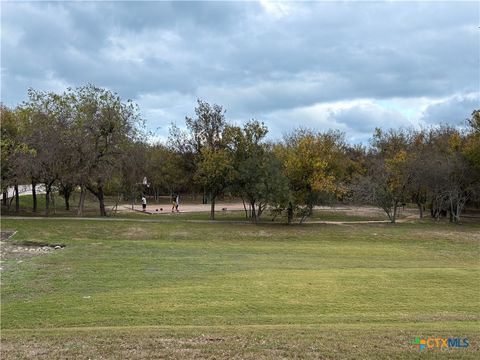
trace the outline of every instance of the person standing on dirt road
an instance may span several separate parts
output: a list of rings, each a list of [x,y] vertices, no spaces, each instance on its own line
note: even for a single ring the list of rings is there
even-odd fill
[[[147,201],[145,195],[142,195],[142,207],[143,211],[147,211],[146,210]]]
[[[176,200],[176,196],[175,193],[173,193],[171,198],[172,200],[172,208],[171,212],[175,212],[175,210],[177,206]]]
[[[179,194],[177,193],[175,201],[175,206],[176,212],[179,212],[178,208],[179,204]]]

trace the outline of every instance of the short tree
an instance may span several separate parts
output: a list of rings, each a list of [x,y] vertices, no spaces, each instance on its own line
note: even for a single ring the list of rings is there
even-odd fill
[[[289,182],[291,193],[290,201],[286,209],[288,222],[292,221],[295,213],[299,214],[301,223],[312,214],[313,207],[318,203],[320,194],[331,194],[337,197],[342,196],[346,191],[343,181],[346,171],[346,147],[343,140],[343,134],[337,132],[317,133],[307,130],[299,130],[286,138],[282,144],[276,147],[276,152],[283,163],[284,173]]]

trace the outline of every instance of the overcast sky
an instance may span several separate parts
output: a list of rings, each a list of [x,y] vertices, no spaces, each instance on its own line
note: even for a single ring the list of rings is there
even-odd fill
[[[376,127],[421,126],[443,123],[460,124],[480,105],[480,2],[466,2],[331,2],[83,2],[1,2],[1,100],[5,105],[14,106],[25,100],[27,88],[61,92],[67,88],[91,83],[118,92],[121,97],[138,103],[150,129],[163,139],[171,122],[181,126],[186,115],[193,116],[197,98],[223,105],[227,110],[227,119],[238,124],[252,118],[263,121],[269,126],[271,138],[280,138],[285,132],[300,126],[319,130],[338,129],[345,132],[350,142],[366,142]]]

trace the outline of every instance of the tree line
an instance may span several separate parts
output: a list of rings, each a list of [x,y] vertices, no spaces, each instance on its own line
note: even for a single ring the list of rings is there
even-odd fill
[[[46,216],[50,212],[52,195],[57,192],[64,198],[66,210],[70,209],[70,197],[75,190],[80,192],[78,215],[82,215],[85,198],[88,191],[98,199],[100,215],[106,216],[105,195],[120,194],[126,199],[131,199],[142,190],[157,199],[161,194],[190,193],[211,204],[211,219],[215,218],[215,205],[219,197],[227,195],[241,199],[245,206],[245,216],[256,223],[266,212],[273,217],[284,217],[288,224],[298,219],[301,223],[312,214],[315,205],[343,202],[373,205],[383,209],[393,224],[396,220],[399,208],[409,202],[417,205],[420,218],[428,211],[433,218],[448,216],[451,222],[459,222],[466,204],[478,205],[480,190],[480,110],[474,110],[465,127],[460,129],[447,125],[418,130],[410,129],[375,130],[369,146],[348,144],[343,133],[333,130],[322,132],[300,128],[275,141],[267,141],[268,128],[261,121],[249,120],[240,126],[230,123],[222,106],[198,100],[194,117],[186,117],[184,130],[174,125],[170,127],[168,141],[153,143],[149,142],[138,106],[131,101],[123,101],[115,92],[89,85],[57,93],[28,90],[28,100],[14,109],[1,105],[1,166],[2,206],[7,204],[6,188],[15,188],[15,210],[19,212],[18,185],[32,184],[33,212],[37,211],[36,184],[43,184],[45,188]],[[148,189],[141,181],[148,178]]]

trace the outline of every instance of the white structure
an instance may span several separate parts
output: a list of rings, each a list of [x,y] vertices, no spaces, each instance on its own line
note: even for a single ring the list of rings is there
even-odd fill
[[[32,186],[30,185],[18,185],[19,194],[20,196],[25,195],[31,195],[32,193]],[[45,194],[45,188],[44,184],[39,184],[37,185],[36,186],[36,193],[39,194]],[[14,196],[14,187],[9,187],[7,191],[7,197],[10,198]]]

